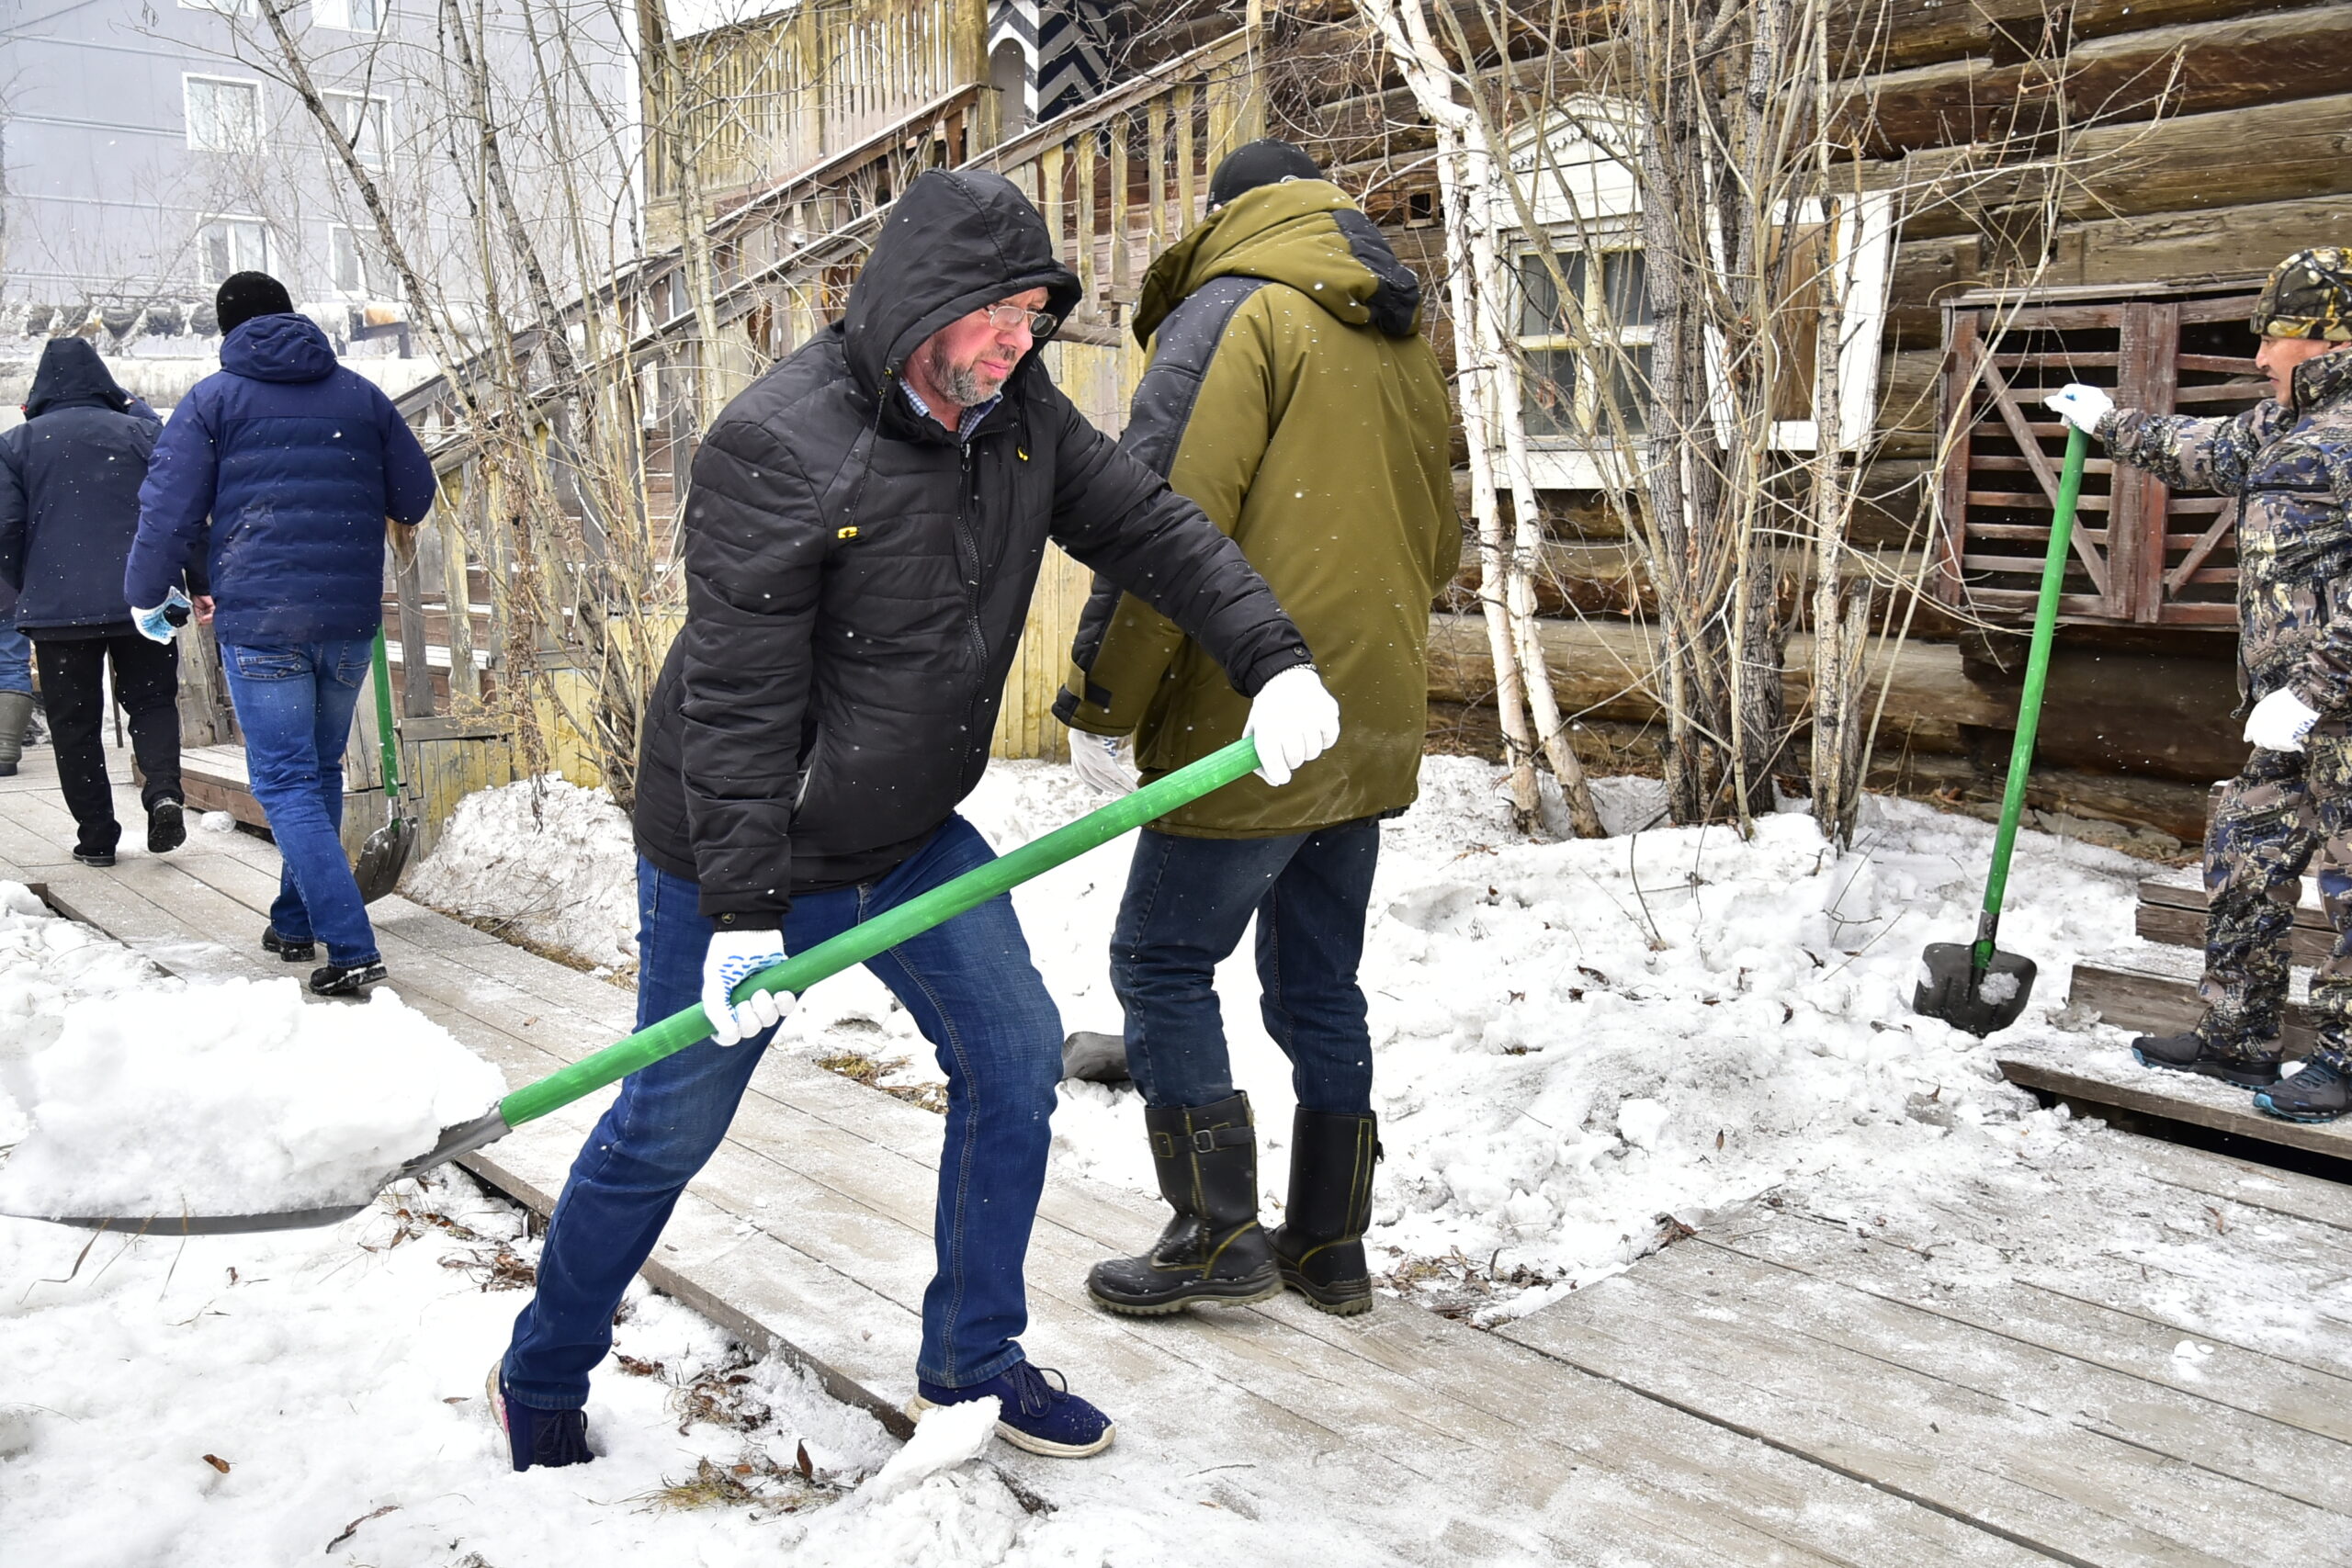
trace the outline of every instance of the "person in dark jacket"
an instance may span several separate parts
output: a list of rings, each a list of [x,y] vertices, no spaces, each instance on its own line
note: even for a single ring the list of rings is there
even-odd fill
[[[516,1469],[587,1461],[583,1404],[626,1285],[649,1255],[680,1192],[720,1143],[758,1059],[739,1039],[763,1044],[792,998],[729,999],[741,980],[991,860],[993,852],[955,809],[978,781],[1047,541],[1146,599],[1200,642],[1254,705],[1261,751],[1270,767],[1295,766],[1329,743],[1339,725],[1299,636],[1239,551],[1193,506],[1083,420],[1034,352],[1080,295],[1034,207],[999,175],[923,174],[899,197],[836,322],[733,400],[697,449],[683,524],[687,615],[650,701],[634,812],[641,924],[639,1018],[647,1023],[701,1001],[716,1036],[631,1076],[576,1159],[550,1224],[532,1300],[491,1383]],[[1114,1436],[1106,1416],[1033,1369],[1017,1337],[1026,1324],[1023,1263],[1045,1172],[1063,1036],[1008,898],[1000,897],[867,961],[934,1044],[949,1087],[935,1219],[936,1273],[924,1297],[914,1411],[990,1396],[1001,1399],[999,1434],[1032,1452],[1071,1457],[1099,1451]]]
[[[1448,454],[1450,421],[1443,372],[1418,327],[1420,285],[1363,214],[1295,145],[1267,140],[1238,148],[1213,174],[1211,215],[1155,262],[1145,278],[1133,329],[1154,351],[1120,443],[1201,504],[1266,578],[1306,636],[1348,719],[1348,734],[1287,789],[1246,780],[1169,814],[1141,831],[1111,950],[1111,973],[1161,1190],[1174,1215],[1148,1252],[1095,1265],[1089,1292],[1111,1310],[1151,1314],[1199,1301],[1251,1302],[1294,1288],[1324,1312],[1368,1311],[1374,1301],[1361,1237],[1370,1213],[1376,1133],[1366,1001],[1357,977],[1383,819],[1414,802],[1427,724],[1426,639],[1431,599],[1456,569],[1462,538]],[[1239,735],[1247,716],[1182,634],[1146,604],[1103,583],[1081,616],[1069,681],[1057,704],[1080,763],[1106,759],[1098,735],[1133,731],[1146,777],[1195,761]],[[1233,1083],[1215,973],[1255,921],[1265,1027],[1291,1060],[1296,1098],[1283,1224],[1261,1231],[1251,1102]]]
[[[175,646],[166,639],[161,647],[139,635],[119,591],[139,516],[139,493],[162,423],[153,410],[120,389],[88,340],[66,336],[46,344],[25,409],[26,422],[0,437],[0,576],[19,590],[15,624],[33,642],[57,756],[61,791],[78,826],[74,859],[96,867],[114,865],[120,835],[104,750],[105,671],[111,664],[116,695],[127,712],[152,852],[166,852],[185,842]]]
[[[327,961],[310,975],[312,991],[347,996],[385,976],[380,953],[340,837],[343,752],[379,626],[387,522],[412,527],[426,515],[436,490],[435,474],[414,435],[380,389],[338,364],[324,333],[293,310],[284,287],[263,273],[238,273],[219,289],[222,369],[197,384],[165,425],[140,496],[141,521],[120,587],[144,625],[155,628],[172,581],[186,564],[203,562],[211,592],[214,630],[244,747],[252,788],[284,858],[281,888],[261,942],[287,962],[310,962],[323,941]]]

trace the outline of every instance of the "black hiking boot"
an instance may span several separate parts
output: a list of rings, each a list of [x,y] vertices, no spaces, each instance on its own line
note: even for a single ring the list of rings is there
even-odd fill
[[[2284,1120],[2300,1122],[2325,1122],[2335,1121],[2352,1107],[2352,1085],[2340,1066],[2314,1058],[2307,1059],[2296,1073],[2254,1097],[2254,1105],[2265,1113]]]
[[[1254,1130],[1246,1094],[1238,1094],[1205,1107],[1146,1108],[1146,1122],[1162,1196],[1176,1213],[1151,1249],[1141,1256],[1102,1261],[1091,1269],[1087,1288],[1096,1303],[1114,1312],[1135,1315],[1164,1315],[1198,1302],[1238,1305],[1279,1296],[1283,1285],[1258,1219]]]
[[[368,986],[382,981],[387,977],[387,971],[380,960],[370,960],[357,964],[343,965],[329,963],[312,971],[309,979],[309,988],[312,993],[325,997],[345,997],[357,995]]]
[[[277,954],[285,963],[311,963],[317,956],[315,941],[311,939],[288,939],[276,932],[273,927],[266,927],[261,944],[265,952]]]
[[[1291,1171],[1285,1221],[1269,1237],[1284,1286],[1301,1292],[1315,1308],[1340,1316],[1370,1311],[1374,1302],[1362,1237],[1368,1224],[1374,1168],[1381,1156],[1374,1115],[1323,1113],[1300,1108],[1295,1113]]]
[[[148,811],[147,849],[152,853],[165,853],[176,849],[187,841],[187,833],[182,803],[167,799],[157,803]]]
[[[2144,1066],[2198,1074],[2252,1089],[2267,1088],[2278,1080],[2281,1055],[2278,1042],[2271,1042],[2267,1049],[2250,1046],[2233,1051],[2221,1048],[2209,1042],[2200,1031],[2193,1030],[2177,1035],[2136,1037],[2132,1043],[2133,1055]]]
[[[73,852],[73,858],[80,863],[96,868],[111,868],[117,864],[117,854],[113,849],[95,850],[77,847]]]

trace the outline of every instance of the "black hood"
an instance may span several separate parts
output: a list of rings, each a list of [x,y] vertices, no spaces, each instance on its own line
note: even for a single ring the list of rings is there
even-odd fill
[[[130,400],[107,370],[93,344],[78,336],[50,339],[44,347],[24,411],[28,418],[36,417],[55,407],[103,407],[120,412],[127,409]]]
[[[852,289],[844,320],[847,362],[861,389],[871,398],[898,375],[913,351],[940,328],[976,309],[1036,288],[1048,290],[1047,310],[1065,317],[1082,296],[1079,279],[1059,259],[1043,217],[1012,182],[988,171],[933,171],[919,175],[899,197]]]

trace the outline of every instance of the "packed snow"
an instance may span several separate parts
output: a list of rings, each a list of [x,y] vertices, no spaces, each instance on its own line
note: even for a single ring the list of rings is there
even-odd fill
[[[48,914],[21,885],[0,884],[0,1017],[13,1025],[0,1040],[0,1141],[16,1145],[0,1169],[0,1213],[41,1214],[161,1216],[249,1213],[362,1202],[404,1161],[432,1147],[442,1127],[479,1117],[505,1089],[502,1074],[385,988],[356,1006],[307,1006],[295,978],[191,984],[160,974],[90,929]]]
[[[483,1388],[532,1280],[537,1252],[521,1211],[447,1170],[390,1194],[334,1230],[178,1240],[104,1235],[0,1219],[0,1560],[58,1568],[240,1568],[314,1561],[401,1568],[564,1568],[606,1563],[1009,1568],[1177,1568],[1206,1555],[1268,1562],[1243,1521],[1177,1498],[1071,1504],[1035,1516],[980,1450],[993,1401],[936,1413],[902,1449],[866,1411],[837,1402],[779,1359],[752,1358],[691,1310],[633,1284],[588,1407],[594,1465],[513,1473]]]
[[[1994,829],[1915,803],[1872,797],[1853,850],[1839,853],[1797,809],[1763,818],[1747,841],[1731,829],[1661,829],[1662,788],[1644,778],[1598,782],[1608,840],[1534,842],[1513,827],[1499,768],[1469,758],[1427,758],[1419,805],[1385,826],[1364,959],[1385,1150],[1369,1245],[1391,1288],[1494,1322],[1623,1269],[1685,1224],[1798,1175],[1844,1172],[1889,1183],[2012,1158],[2041,1113],[1999,1077],[1985,1043],[1909,1010],[1923,945],[1973,935]],[[2037,958],[2042,977],[2009,1041],[2058,1030],[2069,964],[2128,934],[2142,861],[2030,830],[2019,835],[2002,946]],[[1013,893],[1033,952],[1069,1030],[1120,1031],[1104,958],[1133,842],[1124,839],[1046,874]],[[881,984],[856,969],[812,989],[777,1047],[880,1065],[882,1087],[913,1090],[943,1081],[927,1045]],[[1257,1109],[1265,1214],[1282,1212],[1293,1100],[1286,1064],[1260,1022],[1250,942],[1218,976],[1237,1077]],[[1059,1168],[1152,1190],[1135,1092],[1071,1081],[1054,1122]],[[1030,840],[1102,803],[1063,765],[997,761],[962,809],[1001,851]],[[526,795],[518,785],[469,801],[482,838],[536,869],[507,895],[486,881],[473,897],[489,918],[567,900],[540,885],[552,864],[616,865],[628,845],[618,812],[606,824],[609,861],[565,840],[560,855],[531,849]],[[618,951],[633,916],[601,897],[612,923],[577,951]],[[606,872],[588,872],[567,907],[584,908]]]
[[[445,912],[483,924],[503,937],[609,972],[632,972],[636,963],[636,859],[626,818],[604,791],[581,788],[551,774],[476,793],[462,801],[430,853],[413,866],[402,883],[405,895]]]

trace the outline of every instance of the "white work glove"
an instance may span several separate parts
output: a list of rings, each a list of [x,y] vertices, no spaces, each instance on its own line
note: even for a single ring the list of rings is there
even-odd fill
[[[720,931],[714,932],[707,951],[702,976],[701,1002],[717,1043],[725,1047],[778,1023],[794,1009],[797,998],[789,993],[759,993],[730,1008],[729,1000],[736,986],[748,977],[785,961],[786,953],[780,930]]]
[[[2244,728],[2243,739],[2260,749],[2284,752],[2303,752],[2303,739],[2321,716],[2290,690],[2282,688],[2261,700],[2249,714]]]
[[[1136,786],[1136,775],[1118,760],[1119,739],[1070,731],[1071,764],[1081,782],[1097,792],[1116,797],[1131,793]]]
[[[2099,419],[2114,408],[2113,398],[2104,389],[2075,382],[2044,398],[2044,405],[2061,417],[2066,423],[2087,434],[2096,434]]]
[[[160,644],[171,644],[177,626],[186,624],[192,607],[191,602],[176,586],[170,590],[164,602],[158,606],[144,609],[133,606],[132,613],[135,626],[141,635]],[[181,612],[175,622],[170,615],[175,608]]]
[[[1336,741],[1340,730],[1340,708],[1310,664],[1286,669],[1270,679],[1253,700],[1243,730],[1244,737],[1255,737],[1261,763],[1256,774],[1276,788],[1287,784],[1295,771],[1321,754]]]

